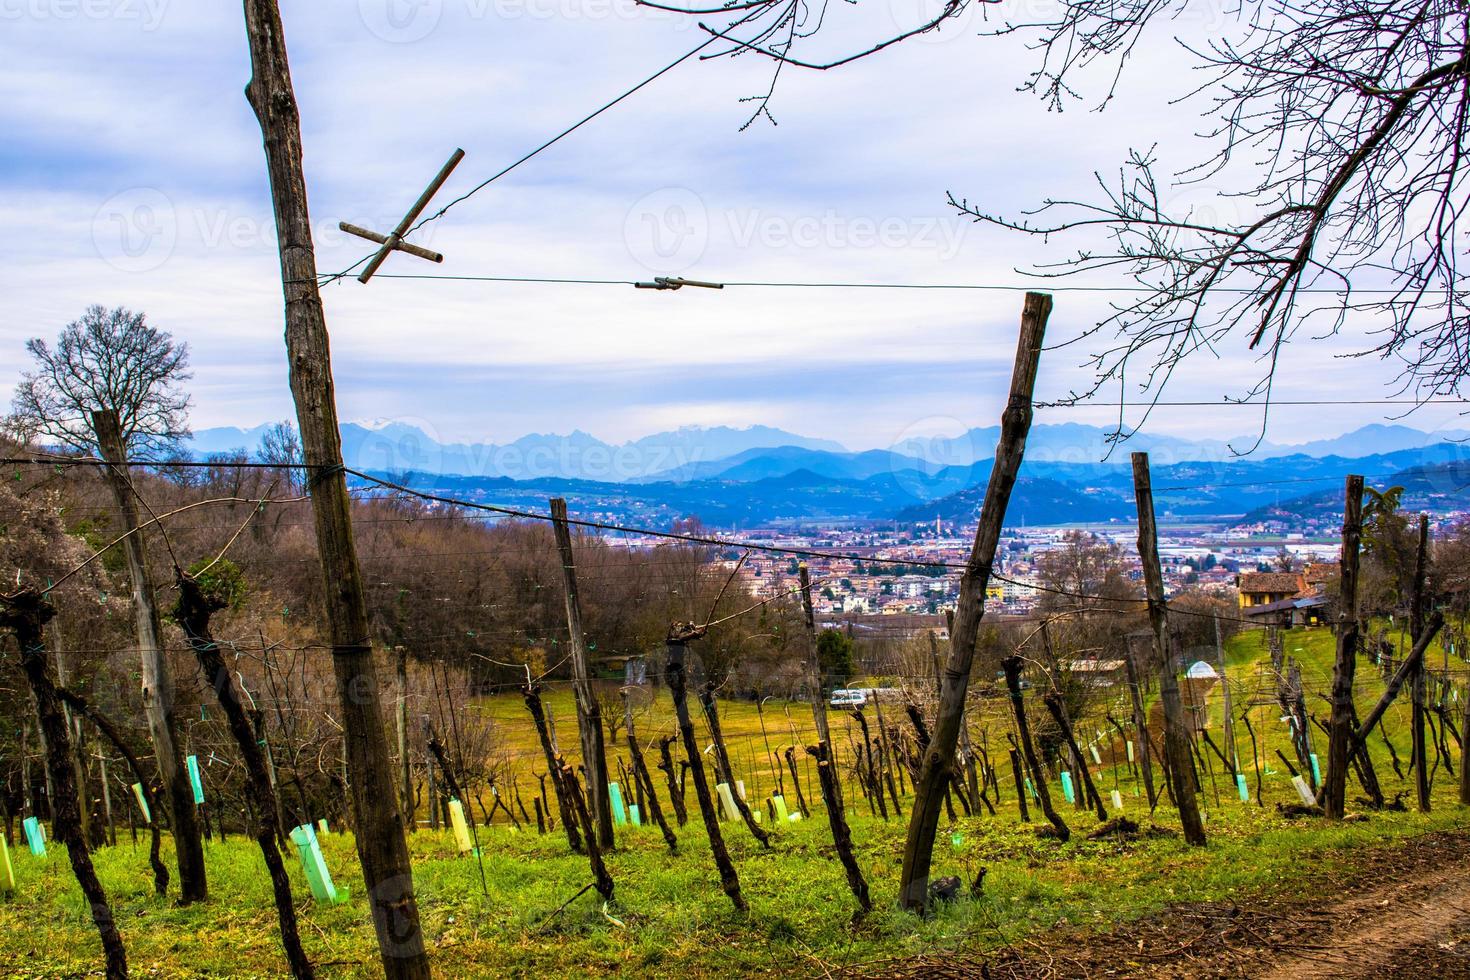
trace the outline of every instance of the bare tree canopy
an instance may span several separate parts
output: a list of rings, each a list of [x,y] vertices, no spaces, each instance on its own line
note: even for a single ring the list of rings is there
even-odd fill
[[[38,337],[27,341],[26,347],[36,364],[35,370],[25,373],[11,403],[18,427],[32,437],[51,439],[83,452],[96,445],[91,423],[91,411],[110,408],[117,414],[129,457],[138,459],[163,458],[177,453],[179,441],[188,437],[187,415],[190,399],[180,388],[190,378],[188,345],[147,324],[145,315],[120,307],[110,310],[95,304],[61,331],[54,348]]]
[[[1399,359],[1401,389],[1420,399],[1459,394],[1470,364],[1465,281],[1459,272],[1455,226],[1466,205],[1467,112],[1470,108],[1470,10],[1441,0],[1271,0],[1238,8],[1236,21],[1203,46],[1185,48],[1201,71],[1176,93],[1199,103],[1206,121],[1197,158],[1165,178],[1153,150],[1133,150],[1114,184],[1099,176],[1096,199],[1051,199],[1017,219],[951,196],[953,206],[980,221],[1043,236],[1064,234],[1081,239],[1072,258],[1034,270],[1044,275],[1126,274],[1139,289],[1084,335],[1107,338],[1088,358],[1096,383],[1081,398],[1114,386],[1120,399],[1151,407],[1184,357],[1232,340],[1260,353],[1262,369],[1237,396],[1262,406],[1263,431],[1276,365],[1285,345],[1297,335],[1317,339],[1348,329],[1368,335],[1352,355]],[[1111,59],[1113,80],[1152,22],[1181,13],[1189,0],[1122,0],[1116,3],[1064,2],[1055,21],[1007,28],[1034,33],[1043,63],[1026,85],[1055,108],[1081,97],[1073,77]],[[1215,189],[1211,211],[1171,203],[1190,184]],[[1128,435],[1121,413],[1116,435]]]
[[[1261,369],[1227,397],[1260,405],[1263,433],[1278,359],[1293,337],[1320,339],[1346,330],[1364,336],[1349,353],[1399,361],[1398,390],[1417,399],[1460,395],[1470,364],[1466,282],[1459,272],[1455,226],[1467,203],[1467,121],[1470,111],[1470,9],[1451,0],[1264,0],[1213,11],[1223,22],[1194,42],[1179,40],[1196,73],[1167,73],[1173,100],[1198,103],[1205,123],[1184,160],[1166,169],[1154,147],[1132,150],[1115,179],[1097,175],[1097,195],[1049,197],[1022,215],[1000,214],[991,203],[949,194],[953,208],[981,222],[1046,238],[1064,235],[1076,248],[1069,258],[1021,271],[1049,278],[1093,273],[1087,285],[1114,287],[1125,276],[1132,292],[1076,339],[1096,342],[1084,357],[1095,378],[1067,402],[1115,391],[1120,409],[1113,438],[1126,438],[1144,420],[1185,358],[1231,341],[1259,354]],[[997,2],[973,1],[998,17],[983,35],[1016,37],[1036,52],[1040,64],[1021,84],[1055,111],[1090,99],[1099,110],[1111,101],[1132,54],[1161,40],[1203,0],[1060,0],[1029,20],[1001,21],[1010,12]],[[644,5],[700,16],[740,15],[724,29],[700,21],[702,30],[728,44],[702,56],[753,54],[774,61],[772,89],[783,67],[824,70],[851,63],[918,34],[946,29],[971,0],[935,0],[931,17],[821,58],[806,54],[819,30],[836,31],[826,2],[747,0],[723,5],[639,0]],[[754,98],[754,119],[769,114],[770,91]],[[1144,410],[1130,421],[1125,410],[1133,403]]]

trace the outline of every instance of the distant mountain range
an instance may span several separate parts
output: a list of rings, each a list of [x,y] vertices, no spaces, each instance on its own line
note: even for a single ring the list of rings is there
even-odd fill
[[[506,444],[443,442],[417,425],[391,420],[346,422],[341,426],[345,462],[357,469],[529,480],[557,478],[616,483],[697,481],[715,479],[745,483],[805,471],[837,479],[862,480],[884,473],[916,472],[931,475],[989,459],[999,436],[999,427],[974,428],[959,436],[905,440],[887,449],[851,452],[835,441],[798,435],[775,427],[684,427],[612,445],[579,429],[568,434],[529,434]],[[1029,462],[1086,465],[1123,458],[1132,451],[1149,451],[1154,465],[1238,460],[1230,445],[1249,449],[1252,440],[1193,440],[1140,433],[1121,444],[1109,443],[1107,429],[1074,423],[1034,425],[1027,445]],[[1426,433],[1407,426],[1373,424],[1332,439],[1293,445],[1263,443],[1244,459],[1253,461],[1301,457],[1313,458],[1382,456],[1470,438],[1470,431]],[[237,450],[255,451],[268,425],[245,429],[229,427],[196,431],[190,447],[199,455]]]
[[[978,513],[991,465],[988,457],[998,430],[980,428],[954,440],[906,442],[899,448],[851,453],[836,443],[770,428],[688,427],[613,446],[579,430],[566,436],[530,435],[504,445],[441,443],[416,426],[395,422],[343,424],[344,458],[349,466],[464,500],[543,511],[550,496],[566,497],[573,512],[659,525],[690,515],[718,527],[746,527],[780,521],[931,523],[970,524]],[[1222,444],[1169,438],[1131,439],[1106,461],[1106,431],[1096,427],[1068,424],[1034,426],[1007,522],[1014,524],[1046,525],[1134,520],[1132,477],[1125,453],[1144,448],[1150,452],[1160,517],[1240,523],[1276,518],[1300,523],[1340,509],[1342,478],[1359,472],[1374,486],[1406,485],[1409,505],[1437,510],[1470,509],[1470,442],[1452,442],[1403,426],[1369,426],[1341,437],[1290,447],[1271,446],[1247,457],[1232,457]],[[210,429],[195,434],[193,448],[198,454],[253,448],[265,426],[250,429]]]

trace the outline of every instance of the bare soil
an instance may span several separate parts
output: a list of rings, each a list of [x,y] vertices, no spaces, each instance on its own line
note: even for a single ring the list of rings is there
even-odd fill
[[[1267,980],[1305,980],[1309,978],[1470,978],[1470,834],[1428,834],[1393,846],[1363,851],[1345,869],[1314,882],[1309,897],[1171,906],[1154,915],[1105,931],[1088,932],[1064,928],[1018,946],[985,954],[949,954],[867,965],[855,971],[855,976],[893,978],[1101,978],[1130,977],[1181,980],[1246,977]]]

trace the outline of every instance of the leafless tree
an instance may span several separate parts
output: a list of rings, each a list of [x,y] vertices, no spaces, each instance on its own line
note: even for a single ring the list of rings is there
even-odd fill
[[[1352,354],[1399,360],[1399,389],[1420,399],[1459,394],[1470,365],[1470,330],[1455,227],[1466,206],[1467,115],[1470,108],[1470,10],[1446,0],[1268,0],[1234,9],[1234,22],[1188,53],[1201,70],[1175,93],[1200,105],[1205,124],[1194,160],[1167,177],[1154,150],[1133,150],[1114,183],[1099,176],[1097,198],[1047,198],[1035,211],[1013,218],[950,195],[955,208],[979,221],[1044,237],[1063,235],[1079,241],[1073,257],[1032,270],[1046,276],[1126,273],[1140,288],[1082,336],[1108,339],[1087,357],[1096,379],[1073,400],[1110,388],[1145,408],[1131,424],[1120,411],[1115,439],[1142,423],[1184,358],[1240,338],[1260,356],[1261,370],[1233,397],[1260,405],[1263,433],[1275,370],[1286,343],[1299,336],[1319,339],[1350,326],[1369,334]],[[1128,0],[1107,4],[1069,0],[1051,20],[1005,27],[1032,39],[1043,61],[1026,85],[1056,109],[1080,97],[1081,78],[1101,68],[1111,77],[1101,102],[1111,100],[1118,73],[1136,47],[1189,5],[1189,0]],[[1209,210],[1175,203],[1191,185],[1215,198]]]
[[[1229,399],[1259,405],[1264,435],[1276,367],[1286,345],[1295,338],[1321,339],[1349,328],[1367,335],[1349,355],[1398,361],[1397,391],[1417,399],[1459,395],[1470,367],[1470,314],[1455,227],[1470,198],[1466,176],[1470,105],[1470,10],[1451,0],[1266,0],[1212,8],[1222,22],[1196,43],[1179,40],[1198,72],[1169,79],[1176,100],[1198,103],[1205,125],[1186,161],[1167,170],[1153,146],[1131,151],[1115,179],[1097,175],[1097,196],[1057,196],[1018,216],[950,193],[953,208],[980,222],[1045,238],[1062,235],[1078,244],[1071,257],[1025,270],[1045,278],[1078,275],[1127,276],[1138,288],[1073,340],[1097,342],[1084,358],[1095,377],[1064,404],[1117,390],[1116,441],[1141,426],[1184,359],[1239,339],[1262,365]],[[1093,87],[1096,109],[1109,105],[1130,57],[1205,5],[1201,0],[1062,0],[1031,20],[997,21],[981,33],[1022,39],[1041,59],[1021,85],[1056,111],[1080,102]],[[794,0],[744,0],[723,5],[637,0],[643,5],[703,18],[739,16],[722,27],[700,20],[701,29],[726,44],[701,57],[752,54],[775,62],[771,90],[752,98],[755,119],[766,116],[775,82],[784,67],[825,70],[851,63],[918,34],[943,29],[968,8],[970,0],[936,4],[935,16],[824,58],[807,55],[824,24],[831,33],[835,5]],[[989,12],[1000,4],[973,0]]]
[[[95,445],[91,412],[106,408],[117,413],[129,459],[160,459],[177,453],[180,441],[188,436],[187,415],[190,399],[180,386],[190,378],[188,345],[147,324],[145,314],[120,307],[110,310],[95,304],[62,330],[53,347],[38,337],[25,343],[36,368],[25,373],[12,402],[17,426],[34,438],[51,438],[72,449],[86,451]]]
[[[262,436],[260,446],[255,455],[256,462],[282,468],[278,478],[282,486],[293,492],[300,492],[305,486],[304,474],[299,468],[304,461],[304,457],[299,434],[293,424],[287,420],[271,424]]]

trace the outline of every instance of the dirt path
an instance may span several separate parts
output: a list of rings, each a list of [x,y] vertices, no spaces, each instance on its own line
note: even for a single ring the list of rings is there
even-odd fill
[[[867,966],[855,975],[888,978],[1075,978],[1130,977],[1181,980],[1248,977],[1263,980],[1308,980],[1312,978],[1470,978],[1470,834],[1433,834],[1360,854],[1348,870],[1317,888],[1318,898],[1181,905],[1101,934],[1060,930],[1012,948],[981,955],[937,955]]]
[[[1324,908],[1332,925],[1319,940],[1317,949],[1289,949],[1258,973],[1265,980],[1305,980],[1321,978],[1404,976],[1470,976],[1470,863],[1461,858],[1446,869],[1386,885]]]

